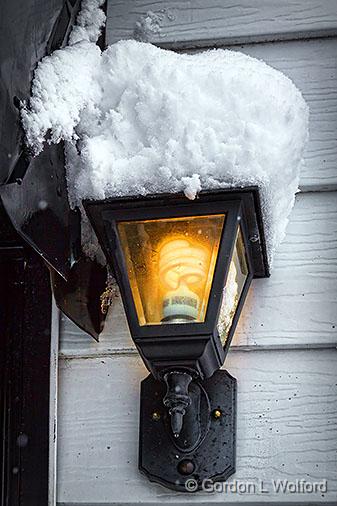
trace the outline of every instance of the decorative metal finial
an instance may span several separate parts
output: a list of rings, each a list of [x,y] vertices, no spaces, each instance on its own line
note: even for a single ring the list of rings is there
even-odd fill
[[[171,426],[174,437],[178,439],[183,425],[183,418],[187,408],[191,403],[191,399],[188,390],[189,385],[192,380],[192,376],[186,372],[176,371],[165,373],[164,379],[167,386],[167,392],[163,400],[164,405],[169,408],[169,412],[171,419]]]

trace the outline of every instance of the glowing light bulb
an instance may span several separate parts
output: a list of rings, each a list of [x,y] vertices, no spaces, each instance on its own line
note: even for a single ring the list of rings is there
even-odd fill
[[[207,277],[209,262],[209,251],[204,247],[198,244],[193,244],[190,240],[183,238],[177,238],[164,243],[161,247],[159,253],[159,277],[165,292],[163,300],[163,322],[192,321],[198,318],[200,302],[200,298],[196,292],[202,287]]]

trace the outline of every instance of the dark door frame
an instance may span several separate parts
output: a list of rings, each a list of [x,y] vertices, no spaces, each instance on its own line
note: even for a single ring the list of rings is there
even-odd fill
[[[50,438],[49,422],[50,400],[50,367],[52,308],[52,299],[48,269],[41,258],[19,238],[4,212],[0,206],[0,375],[1,439],[0,443],[1,455],[1,491],[0,502],[1,506],[44,506],[48,504],[49,446]]]

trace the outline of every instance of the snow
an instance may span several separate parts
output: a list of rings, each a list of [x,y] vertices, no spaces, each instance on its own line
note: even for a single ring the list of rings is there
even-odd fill
[[[168,25],[168,24],[176,19],[176,18],[172,10],[168,8],[163,8],[156,12],[148,11],[144,14],[139,17],[135,24],[134,31],[133,35],[136,40],[146,42],[151,39],[158,38],[165,38],[165,32],[163,31],[163,27]]]
[[[69,44],[72,45],[80,41],[85,40],[96,43],[101,33],[101,30],[105,23],[106,17],[103,11],[100,7],[104,4],[105,0],[82,0],[80,12],[76,20],[76,24],[73,28],[69,38]]]
[[[101,89],[93,73],[93,69],[99,60],[101,52],[98,46],[89,42],[81,41],[75,45],[56,51],[49,57],[44,58],[36,69],[32,87],[32,96],[30,109],[23,108],[22,113],[22,120],[26,133],[26,138],[29,146],[33,147],[36,155],[42,150],[47,132],[50,136],[49,142],[58,143],[61,139],[73,141],[78,138],[77,130],[81,121],[81,113],[84,109],[93,110],[101,94]]]
[[[136,40],[143,41],[148,41],[152,35],[160,35],[162,26],[163,16],[155,13],[149,10],[145,15],[140,17],[138,21],[136,21],[134,32],[134,36]]]
[[[238,293],[239,289],[238,284],[236,281],[237,271],[234,262],[231,262],[228,273],[227,278],[226,285],[223,292],[223,298],[217,327],[219,334],[225,341],[231,326],[237,305],[238,301]]]
[[[308,109],[302,96],[290,79],[263,62],[237,52],[218,49],[196,54],[180,54],[133,40],[117,42],[102,52],[94,43],[104,18],[98,14],[100,1],[88,0],[70,39],[70,45],[43,59],[35,72],[31,100],[21,113],[28,144],[36,155],[42,150],[45,141],[56,143],[63,139],[67,141],[67,173],[69,197],[72,206],[79,205],[84,198],[103,199],[107,197],[184,191],[188,199],[195,199],[201,190],[233,186],[258,185],[261,191],[269,260],[283,237],[298,186],[304,148],[308,135]],[[86,232],[86,251],[96,249]]]

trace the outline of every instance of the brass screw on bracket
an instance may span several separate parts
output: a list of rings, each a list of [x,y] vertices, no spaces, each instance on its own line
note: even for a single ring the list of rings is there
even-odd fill
[[[161,417],[160,413],[155,411],[155,412],[152,413],[152,420],[155,421],[159,421]]]
[[[222,414],[221,410],[217,409],[214,409],[212,413],[213,418],[216,420],[220,419],[222,415]]]

